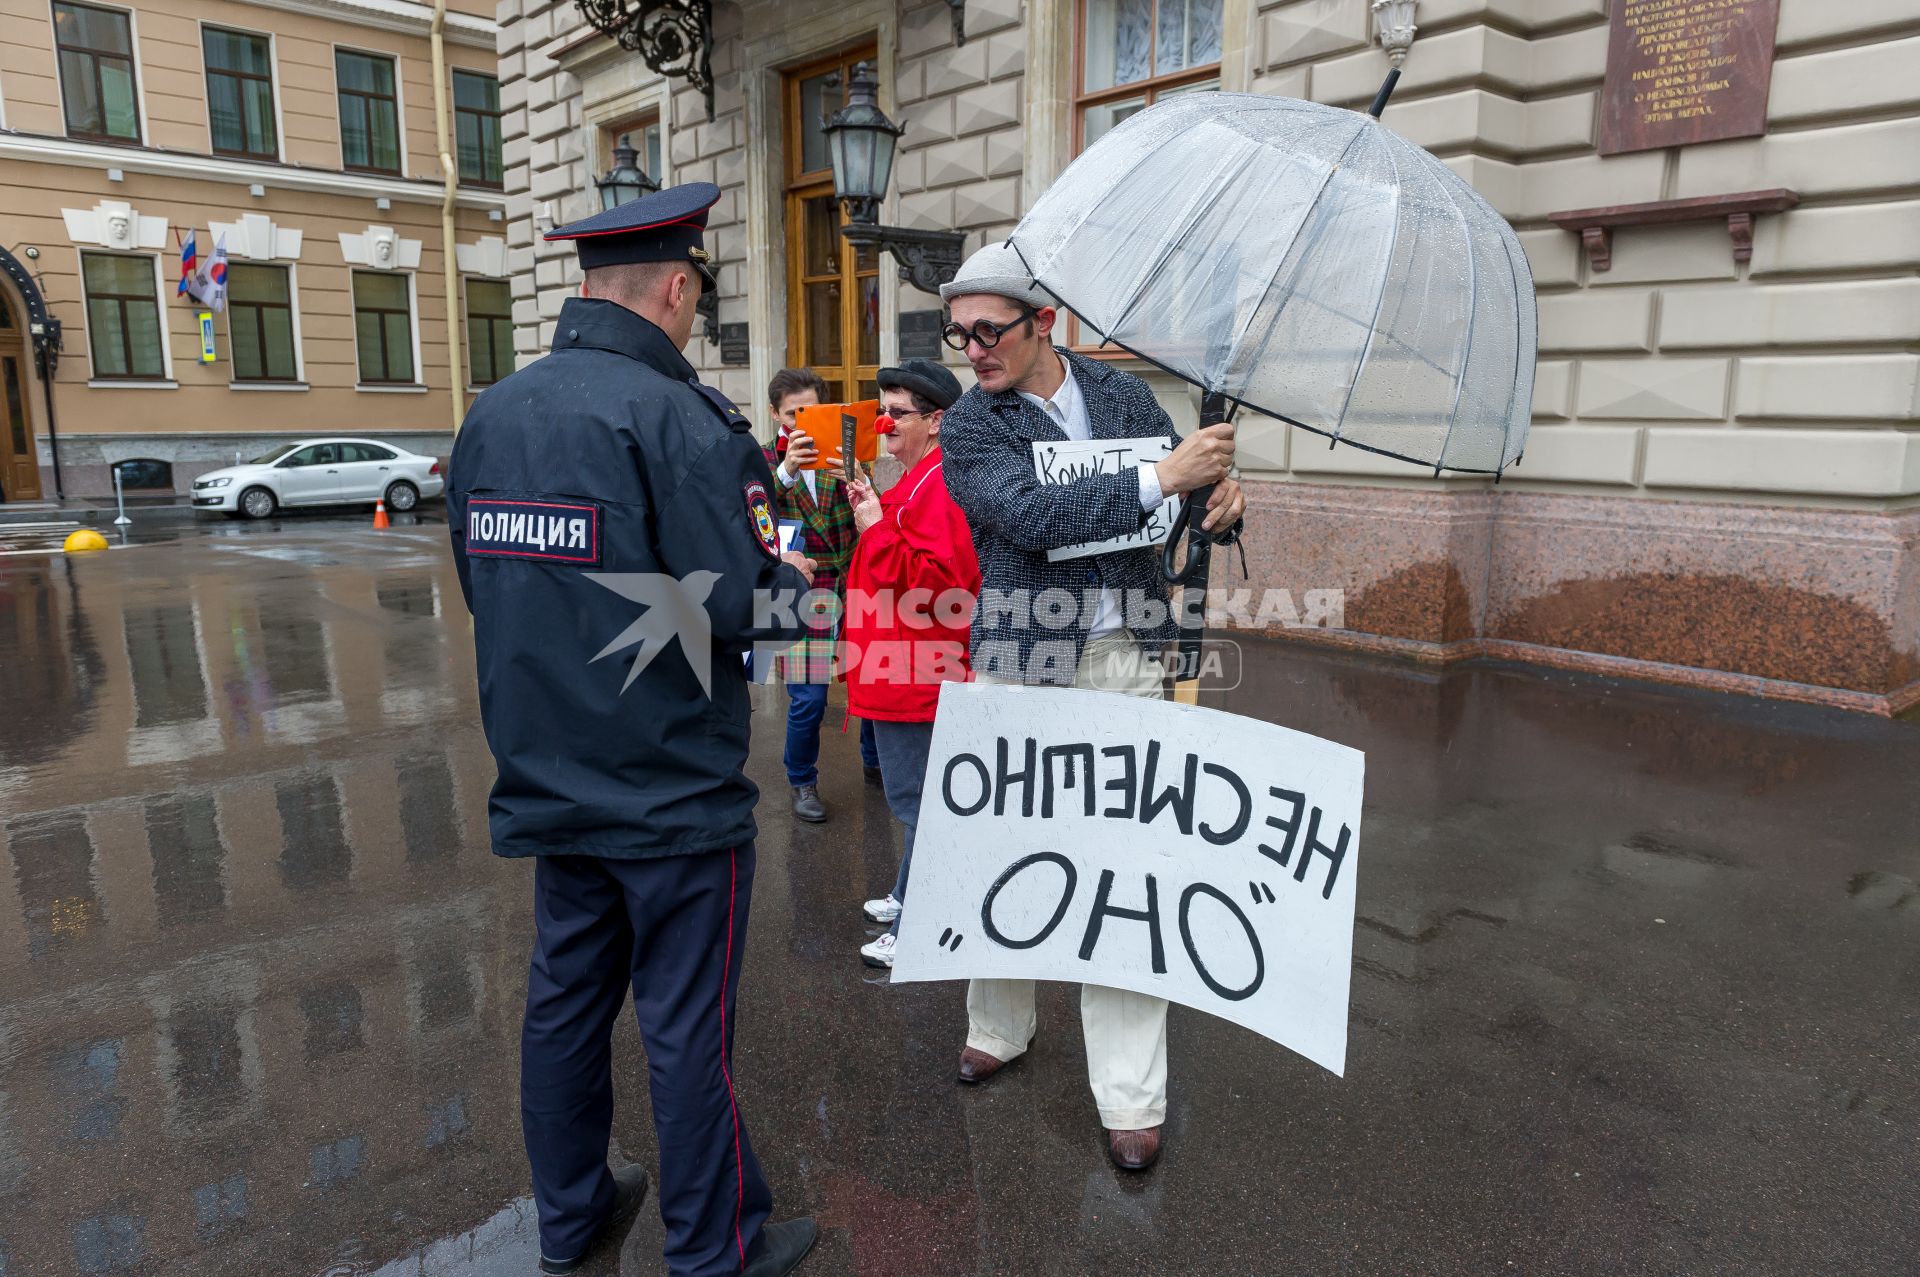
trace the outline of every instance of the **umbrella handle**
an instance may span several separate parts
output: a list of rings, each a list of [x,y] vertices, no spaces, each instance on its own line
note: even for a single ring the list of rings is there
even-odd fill
[[[1161,574],[1168,584],[1177,586],[1204,585],[1208,576],[1211,550],[1219,538],[1202,527],[1194,512],[1200,510],[1202,519],[1215,486],[1208,485],[1187,493],[1161,552]],[[1226,422],[1231,418],[1230,402],[1222,393],[1205,392],[1200,419],[1201,428]],[[1187,563],[1176,568],[1175,555],[1183,538],[1188,542]]]

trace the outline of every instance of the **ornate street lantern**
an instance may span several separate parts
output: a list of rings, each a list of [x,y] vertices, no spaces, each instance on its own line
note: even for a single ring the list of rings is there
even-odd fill
[[[963,234],[955,231],[935,231],[879,226],[876,219],[891,173],[896,143],[904,129],[888,118],[877,104],[878,80],[870,64],[862,62],[855,67],[849,87],[849,102],[825,122],[823,129],[829,141],[836,199],[844,205],[849,222],[841,227],[841,235],[857,247],[884,248],[900,264],[900,277],[922,291],[933,292],[954,278],[962,261]]]
[[[613,150],[613,167],[608,173],[596,179],[595,184],[600,193],[602,209],[609,210],[659,190],[659,184],[637,165],[638,153],[630,142],[630,135],[622,134]]]
[[[861,62],[854,68],[847,104],[827,119],[823,127],[829,143],[836,198],[844,204],[850,221],[874,224],[889,181],[897,140],[905,129],[888,118],[877,104],[878,81],[869,63]]]

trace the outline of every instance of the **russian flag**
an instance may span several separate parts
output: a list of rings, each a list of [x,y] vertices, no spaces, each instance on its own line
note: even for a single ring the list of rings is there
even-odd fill
[[[187,233],[182,249],[181,266],[181,277],[175,294],[194,296],[192,285],[198,266],[197,252],[194,232],[191,228]]]

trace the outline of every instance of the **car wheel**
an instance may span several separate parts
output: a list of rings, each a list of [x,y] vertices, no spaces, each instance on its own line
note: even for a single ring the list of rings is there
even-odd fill
[[[417,488],[408,481],[394,481],[386,490],[384,497],[385,507],[392,512],[406,512],[415,508],[419,501],[419,493]]]
[[[250,519],[258,520],[267,518],[273,515],[277,508],[277,500],[271,491],[263,487],[251,487],[242,494],[239,501],[240,512]]]

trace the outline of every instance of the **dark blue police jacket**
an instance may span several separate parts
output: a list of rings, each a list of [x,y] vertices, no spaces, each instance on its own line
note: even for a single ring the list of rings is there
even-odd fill
[[[741,654],[757,641],[786,642],[805,636],[798,609],[755,608],[757,591],[795,598],[808,587],[804,574],[778,560],[770,471],[744,417],[698,376],[657,326],[609,300],[575,298],[559,314],[552,353],[482,392],[467,416],[452,454],[447,502],[455,562],[474,624],[480,711],[499,774],[489,804],[493,849],[499,855],[582,854],[622,859],[691,854],[737,846],[754,838],[757,787],[742,773],[748,750],[749,698]],[[704,662],[711,693],[695,671]]]

